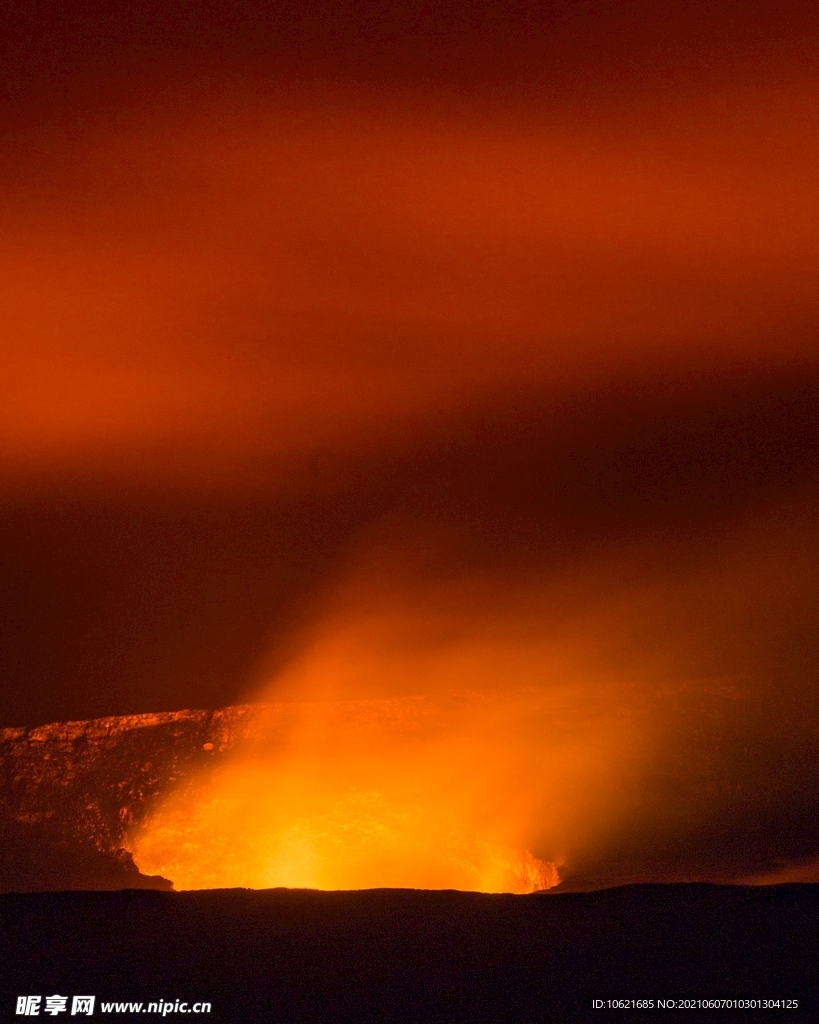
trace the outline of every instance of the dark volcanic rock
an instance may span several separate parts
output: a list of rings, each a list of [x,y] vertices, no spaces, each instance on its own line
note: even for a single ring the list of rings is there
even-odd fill
[[[258,716],[258,705],[244,705],[212,711],[196,710],[127,716],[0,730],[0,892],[66,889],[169,888],[171,883],[162,878],[141,875],[123,845],[127,829],[140,822],[159,797],[204,766],[213,763],[247,733]]]
[[[95,994],[99,1005],[110,1000],[212,1003],[207,1021],[279,1024],[559,1024],[624,1018],[633,1021],[819,1020],[819,886],[802,884],[762,888],[681,884],[629,886],[590,893],[516,896],[445,891],[373,890],[350,892],[216,890],[192,892],[35,893],[0,896],[0,1011],[11,1017],[19,994]],[[759,1000],[742,1008],[697,1008],[697,1000]],[[606,1006],[608,1000],[629,1000],[622,1008]],[[630,1001],[653,1000],[651,1009]],[[659,999],[672,1001],[667,1009],[658,1008]],[[144,1019],[124,1012],[117,1019]]]

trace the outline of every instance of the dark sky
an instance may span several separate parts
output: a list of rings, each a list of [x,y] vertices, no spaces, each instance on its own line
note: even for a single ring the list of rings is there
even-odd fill
[[[689,864],[715,858],[749,872],[818,855],[806,775],[816,767],[816,497],[819,492],[819,351],[817,347],[819,19],[814,4],[575,3],[80,3],[3,5],[2,45],[0,519],[3,612],[0,627],[0,726],[239,701],[307,651],[332,608],[369,578],[369,606],[426,608],[436,587],[454,587],[460,604],[452,634],[518,619],[559,657],[548,671],[630,681],[641,697],[613,696],[654,721],[668,688],[680,687],[677,748],[702,759],[676,796],[699,809],[719,773],[747,792],[752,820],[781,821],[780,839],[712,840],[716,810],[744,806],[710,794],[712,816],[698,829],[679,824]],[[680,762],[651,761],[657,793],[666,793]]]

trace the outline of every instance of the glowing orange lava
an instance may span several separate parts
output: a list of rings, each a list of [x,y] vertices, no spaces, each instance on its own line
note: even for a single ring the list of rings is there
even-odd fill
[[[172,794],[131,838],[130,848],[141,871],[170,878],[177,888],[289,886],[322,888],[417,887],[524,893],[552,887],[559,882],[558,868],[597,848],[628,817],[641,788],[635,780],[645,761],[646,729],[617,683],[581,668],[564,648],[578,649],[578,639],[567,634],[562,644],[543,632],[542,581],[510,593],[505,613],[498,612],[491,589],[476,581],[414,582],[387,552],[393,545],[371,540],[353,556],[350,576],[340,584],[303,651],[267,685],[252,737],[199,777]],[[403,529],[405,555],[411,531]]]
[[[530,892],[555,886],[559,880],[556,864],[540,859],[523,846],[521,808],[500,793],[513,782],[499,762],[498,749],[463,731],[463,726],[422,699],[320,702],[291,705],[291,724],[282,738],[277,705],[260,715],[262,740],[245,748],[236,758],[172,797],[133,839],[132,850],[142,870],[172,878],[177,888],[246,886],[256,888],[282,886],[326,889],[380,887],[452,888],[493,892]]]

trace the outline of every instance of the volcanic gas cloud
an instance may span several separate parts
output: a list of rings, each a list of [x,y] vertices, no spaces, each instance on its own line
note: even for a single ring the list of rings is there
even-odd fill
[[[648,543],[551,568],[517,566],[516,570],[440,574],[418,566],[436,544],[407,522],[395,523],[356,552],[350,575],[333,595],[291,663],[261,692],[266,699],[293,701],[286,725],[259,722],[258,739],[239,748],[230,762],[170,798],[131,839],[139,869],[173,879],[180,888],[277,885],[334,888],[401,886],[523,892],[555,886],[561,875],[576,886],[654,879],[734,881],[765,873],[777,879],[783,829],[796,827],[809,854],[811,827],[799,814],[811,801],[810,786],[795,779],[781,736],[805,763],[817,756],[812,717],[800,718],[811,684],[794,678],[785,694],[776,682],[782,656],[765,648],[787,643],[817,565],[807,522],[773,522],[767,519],[678,554]],[[753,646],[748,637],[759,622],[766,623],[766,642]]]

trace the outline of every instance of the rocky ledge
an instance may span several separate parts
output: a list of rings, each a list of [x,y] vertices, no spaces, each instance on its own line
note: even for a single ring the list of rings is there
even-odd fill
[[[161,796],[209,764],[215,764],[236,743],[252,734],[262,706],[247,704],[215,710],[195,710],[123,716],[0,730],[0,891],[144,888],[172,888],[172,882],[158,876],[142,876],[124,846],[127,830],[141,821]]]

